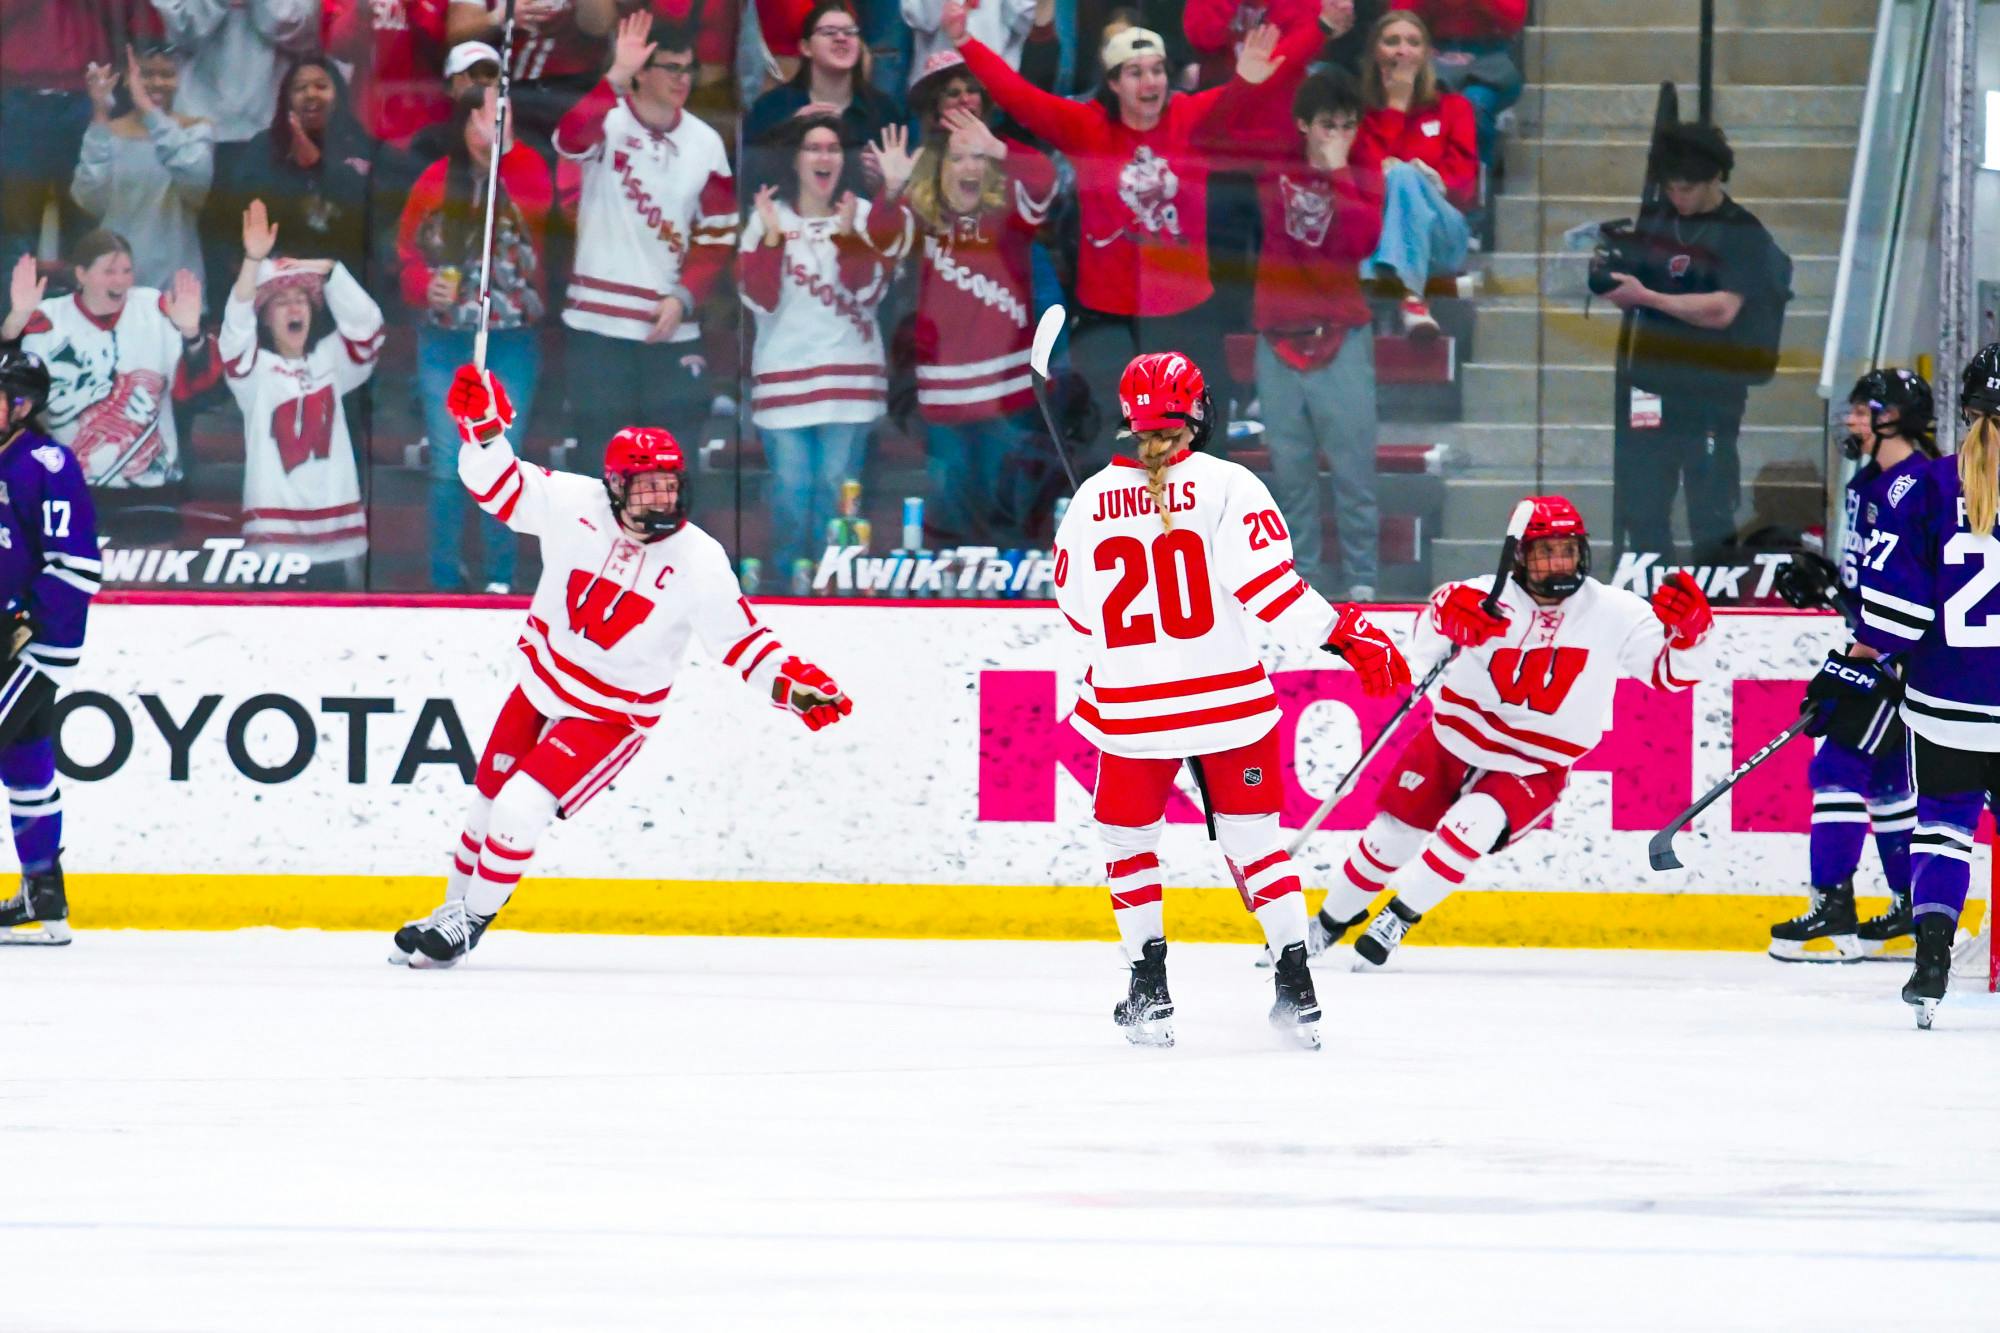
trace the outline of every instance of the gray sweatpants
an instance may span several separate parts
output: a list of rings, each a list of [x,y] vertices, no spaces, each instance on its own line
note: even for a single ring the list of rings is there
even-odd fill
[[[1369,327],[1350,330],[1335,358],[1324,366],[1301,373],[1279,360],[1267,339],[1259,338],[1256,354],[1256,377],[1266,441],[1272,457],[1271,490],[1292,533],[1295,565],[1306,580],[1326,592],[1328,572],[1323,563],[1319,457],[1322,448],[1331,464],[1343,588],[1377,584],[1379,519],[1375,488],[1377,416],[1372,334]]]

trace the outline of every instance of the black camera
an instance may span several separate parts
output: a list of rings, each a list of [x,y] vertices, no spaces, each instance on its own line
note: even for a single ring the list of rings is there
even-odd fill
[[[1630,218],[1599,223],[1597,242],[1591,254],[1586,280],[1590,293],[1602,297],[1617,285],[1614,273],[1628,274],[1644,281],[1644,269],[1647,247]]]

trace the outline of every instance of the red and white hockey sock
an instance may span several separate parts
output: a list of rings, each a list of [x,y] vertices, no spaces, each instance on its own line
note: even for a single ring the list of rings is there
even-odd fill
[[[526,869],[542,833],[557,814],[558,798],[531,778],[517,775],[508,781],[492,804],[488,827],[466,895],[466,910],[476,916],[491,917],[505,905]]]
[[[1505,814],[1495,799],[1476,791],[1457,800],[1435,832],[1426,839],[1418,855],[1399,878],[1397,896],[1416,913],[1426,914],[1462,885],[1474,864],[1496,845],[1506,828]]]
[[[447,882],[446,901],[464,900],[476,869],[479,854],[484,844],[492,805],[492,800],[475,794],[472,805],[453,851]]]
[[[1252,816],[1218,815],[1216,821],[1217,838],[1231,867],[1247,908],[1257,917],[1274,956],[1293,943],[1304,943],[1307,919],[1301,882],[1294,864],[1283,848],[1277,815]]]
[[[1388,815],[1378,814],[1363,833],[1337,880],[1330,886],[1321,910],[1336,921],[1349,922],[1364,913],[1372,900],[1387,886],[1390,879],[1423,845],[1425,832]]]
[[[1156,850],[1163,827],[1163,820],[1147,826],[1133,827],[1098,824],[1099,834],[1110,858],[1106,871],[1114,917],[1128,961],[1141,959],[1146,941],[1164,937],[1163,880]]]

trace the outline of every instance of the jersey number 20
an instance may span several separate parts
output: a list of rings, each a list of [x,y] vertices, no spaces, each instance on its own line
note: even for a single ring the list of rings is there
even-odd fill
[[[1148,544],[1133,536],[1110,537],[1097,546],[1093,563],[1099,571],[1118,570],[1119,578],[1104,604],[1105,642],[1111,649],[1155,642],[1162,631],[1171,639],[1199,639],[1214,629],[1215,618],[1204,544],[1197,532],[1183,528],[1164,532]],[[1132,605],[1151,582],[1157,589],[1157,615],[1129,613]]]

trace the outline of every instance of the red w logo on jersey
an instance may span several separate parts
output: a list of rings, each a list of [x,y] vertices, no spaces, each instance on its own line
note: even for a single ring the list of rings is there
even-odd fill
[[[1525,652],[1512,648],[1496,651],[1491,660],[1490,675],[1501,700],[1508,705],[1523,706],[1544,714],[1554,714],[1568,695],[1587,662],[1589,650],[1579,647],[1536,647]]]
[[[335,401],[331,386],[323,386],[299,400],[278,405],[273,411],[272,430],[282,466],[288,474],[312,459],[330,458],[335,410]]]
[[[612,648],[651,614],[655,604],[634,590],[578,569],[569,574],[566,602],[569,629],[602,648]]]

